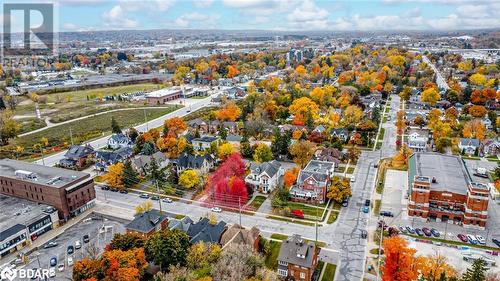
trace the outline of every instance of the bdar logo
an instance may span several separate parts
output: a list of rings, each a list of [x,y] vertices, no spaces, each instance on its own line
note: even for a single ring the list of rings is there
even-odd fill
[[[14,269],[9,268],[11,267],[7,267],[3,269],[0,274],[2,279],[2,280],[6,280],[13,281],[17,276],[17,271]]]

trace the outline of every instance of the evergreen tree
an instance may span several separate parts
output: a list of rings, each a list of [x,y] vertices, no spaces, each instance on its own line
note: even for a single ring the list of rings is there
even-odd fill
[[[113,133],[118,134],[122,133],[122,131],[119,125],[113,116],[111,119],[111,128]]]
[[[473,262],[473,263],[471,267],[469,267],[463,275],[461,281],[484,281],[485,279],[485,274],[487,270],[486,267],[486,262],[482,259],[478,259]]]
[[[0,96],[0,110],[6,109],[6,107],[2,96]]]
[[[222,140],[226,140],[228,134],[226,128],[225,128],[221,126],[220,130],[219,131],[219,135]]]
[[[146,142],[143,146],[141,152],[142,154],[147,155],[152,155],[155,151],[153,144],[149,143],[151,142]]]
[[[152,157],[148,171],[150,175],[151,180],[154,182],[163,182],[164,178],[164,175],[155,159]]]
[[[130,160],[125,162],[124,167],[122,173],[122,179],[123,183],[126,188],[130,188],[134,186],[138,181],[138,175],[131,165],[131,161]]]

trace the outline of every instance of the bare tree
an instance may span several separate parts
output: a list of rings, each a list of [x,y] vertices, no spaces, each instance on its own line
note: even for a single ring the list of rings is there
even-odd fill
[[[239,281],[244,280],[249,277],[255,276],[258,268],[264,266],[263,258],[259,255],[252,252],[253,249],[249,246],[241,244],[231,245],[227,248],[224,251],[217,263],[212,267],[212,277],[214,281]]]

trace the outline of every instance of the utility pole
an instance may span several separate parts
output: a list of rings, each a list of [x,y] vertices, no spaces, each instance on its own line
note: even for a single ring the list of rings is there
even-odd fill
[[[315,241],[317,245],[318,239],[318,202],[316,198],[316,212],[315,229]]]
[[[72,133],[72,128],[71,127],[69,128],[70,134],[71,145],[74,145]]]
[[[381,251],[384,232],[385,221],[382,219],[383,224],[381,226],[379,241],[378,256],[377,264],[378,272],[377,277],[377,281],[380,280],[381,271],[380,267],[381,261]],[[380,205],[382,206],[384,192],[382,192]],[[381,220],[381,216],[379,211],[378,218],[378,220],[377,225]]]
[[[159,202],[160,213],[162,213],[162,207],[161,202],[162,200],[161,199],[163,198],[159,198],[158,202]],[[158,182],[156,179],[155,182],[157,193],[159,193],[159,187]]]
[[[238,196],[238,200],[239,212],[239,221],[240,227],[242,226],[241,217],[241,202],[240,198],[241,200],[240,196]]]

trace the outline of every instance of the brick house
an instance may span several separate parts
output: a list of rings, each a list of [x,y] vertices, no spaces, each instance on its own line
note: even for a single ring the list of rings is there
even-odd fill
[[[126,232],[131,233],[138,234],[145,238],[149,238],[153,234],[158,231],[165,230],[168,226],[168,217],[164,214],[157,210],[153,209],[152,210],[136,215],[130,223],[126,225]]]
[[[466,167],[461,159],[456,156],[433,153],[414,153],[409,160],[409,193],[408,212],[409,216],[413,216],[431,220],[442,221],[450,221],[456,224],[471,225],[475,225],[481,227],[485,227],[487,220],[488,200],[488,187],[484,184],[473,182]]]
[[[336,164],[332,162],[315,160],[311,160],[304,169],[300,170],[297,180],[297,184],[290,189],[291,200],[302,202],[316,202],[321,203],[325,202],[327,190],[331,182]]]
[[[86,167],[91,164],[95,155],[95,152],[92,146],[88,145],[71,145],[65,154],[63,159],[59,160],[59,165],[64,168],[80,170]]]
[[[256,252],[257,252],[259,248],[260,230],[254,226],[250,229],[246,229],[241,226],[237,224],[233,224],[225,231],[223,233],[220,240],[220,244],[224,247],[223,248],[231,244],[243,244],[249,246]]]
[[[319,249],[312,241],[307,242],[299,235],[295,234],[282,242],[279,254],[277,260],[278,264],[277,271],[278,275],[288,280],[305,280],[310,281],[317,265]]]

